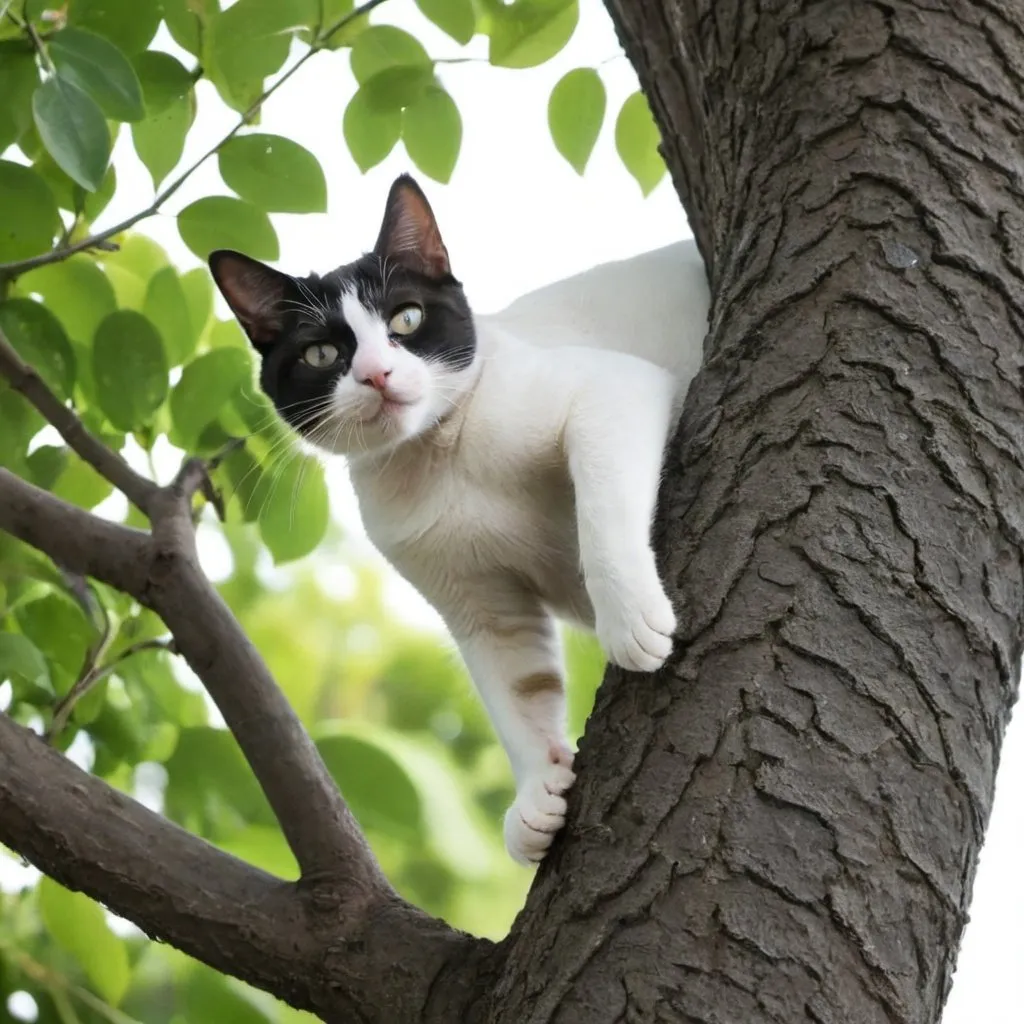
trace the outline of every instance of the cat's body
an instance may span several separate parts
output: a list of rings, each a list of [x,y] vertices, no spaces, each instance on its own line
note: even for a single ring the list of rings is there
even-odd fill
[[[553,616],[595,629],[609,659],[634,670],[654,671],[668,656],[676,620],[657,573],[649,538],[664,446],[701,357],[708,291],[694,246],[685,242],[617,264],[604,265],[526,296],[495,316],[470,318],[454,279],[426,202],[408,179],[398,180],[376,253],[381,270],[342,268],[337,297],[319,279],[304,288],[319,310],[338,308],[344,322],[335,328],[327,315],[312,342],[302,326],[279,317],[269,362],[265,349],[263,385],[288,416],[290,388],[307,389],[308,368],[280,373],[282,338],[298,336],[316,365],[345,338],[349,367],[329,382],[329,400],[347,411],[336,420],[322,416],[335,432],[292,418],[319,446],[346,452],[367,533],[388,560],[443,616],[487,707],[517,777],[517,798],[505,821],[506,844],[517,860],[539,861],[565,817],[564,791],[572,784],[572,753],[564,737],[563,667]],[[259,348],[260,329],[229,279],[232,273],[248,288],[246,264],[225,275],[223,263],[217,280]],[[396,240],[417,251],[404,283],[389,281],[387,261],[404,251]],[[405,343],[408,309],[413,309],[425,358]],[[405,230],[396,200],[411,207]],[[445,326],[436,336],[425,333],[428,325]]]

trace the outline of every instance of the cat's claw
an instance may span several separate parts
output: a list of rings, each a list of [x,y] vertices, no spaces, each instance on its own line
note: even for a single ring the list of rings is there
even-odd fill
[[[506,813],[504,824],[504,837],[507,850],[514,860],[525,865],[536,865],[546,856],[556,834],[564,826],[567,805],[565,795],[574,783],[576,777],[572,770],[573,754],[568,750],[560,750],[553,754],[553,760],[535,775],[527,777],[518,791],[515,801]]]
[[[595,628],[599,642],[609,661],[630,671],[653,673],[662,666],[671,653],[677,622],[672,605],[658,582],[643,593],[624,593],[618,596],[608,611],[597,606]]]

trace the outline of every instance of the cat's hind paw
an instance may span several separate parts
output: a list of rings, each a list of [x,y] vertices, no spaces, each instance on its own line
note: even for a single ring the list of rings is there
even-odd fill
[[[574,783],[576,777],[572,770],[573,754],[568,751],[559,751],[555,760],[545,766],[541,772],[527,778],[519,789],[515,801],[506,814],[504,824],[505,845],[511,857],[520,864],[535,865],[545,857],[557,833],[564,825],[567,806],[565,795]]]
[[[662,666],[671,653],[677,622],[672,605],[659,583],[645,593],[620,595],[608,612],[597,607],[596,631],[599,642],[609,662],[631,671],[652,673]]]

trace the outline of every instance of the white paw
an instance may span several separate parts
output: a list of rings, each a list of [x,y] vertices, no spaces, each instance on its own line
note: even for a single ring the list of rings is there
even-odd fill
[[[514,860],[525,865],[537,864],[545,857],[557,832],[564,826],[567,803],[564,794],[572,787],[576,777],[572,771],[573,753],[566,749],[553,754],[558,760],[545,766],[542,771],[525,779],[517,794],[515,801],[506,813],[504,824],[504,837],[507,850]]]
[[[617,591],[608,588],[601,599],[594,600],[595,614],[595,629],[599,642],[610,662],[632,671],[653,672],[659,669],[672,652],[672,638],[676,628],[676,615],[655,573],[646,586],[635,588],[623,587]]]

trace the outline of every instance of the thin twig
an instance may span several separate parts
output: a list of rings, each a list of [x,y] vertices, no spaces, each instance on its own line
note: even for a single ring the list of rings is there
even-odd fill
[[[219,519],[224,522],[226,514],[223,498],[213,482],[212,474],[228,455],[245,445],[247,438],[234,438],[208,459],[196,458],[189,458],[181,466],[171,486],[187,503],[191,503],[193,497],[198,491],[212,505]]]
[[[10,3],[5,8],[3,13],[19,28],[26,33],[40,59],[47,71],[51,74],[55,73],[55,68],[33,23],[30,18],[23,19],[10,10]]]
[[[31,258],[0,264],[0,279],[15,276],[40,266],[62,261],[79,252],[94,248],[109,239],[133,227],[136,223],[157,213],[166,201],[177,192],[193,173],[248,124],[269,98],[283,85],[315,54],[324,48],[334,35],[356,19],[367,15],[386,0],[370,0],[339,19],[312,43],[298,61],[257,98],[225,136],[203,154],[159,193],[147,207],[105,230],[92,235],[68,246],[60,247]]]
[[[102,476],[116,487],[144,513],[158,488],[156,484],[135,472],[122,457],[89,433],[76,414],[55,395],[34,369],[22,360],[1,329],[0,332],[0,374],[36,408],[50,424],[56,428],[69,447]]]
[[[110,646],[109,630],[106,641],[96,645],[87,655],[78,679],[67,694],[54,706],[52,723],[44,735],[47,742],[52,742],[63,730],[75,706],[94,686],[116,670],[122,663],[136,654],[148,650],[160,650],[173,654],[178,653],[173,640],[150,639],[138,642],[130,646],[104,665],[97,664]]]

